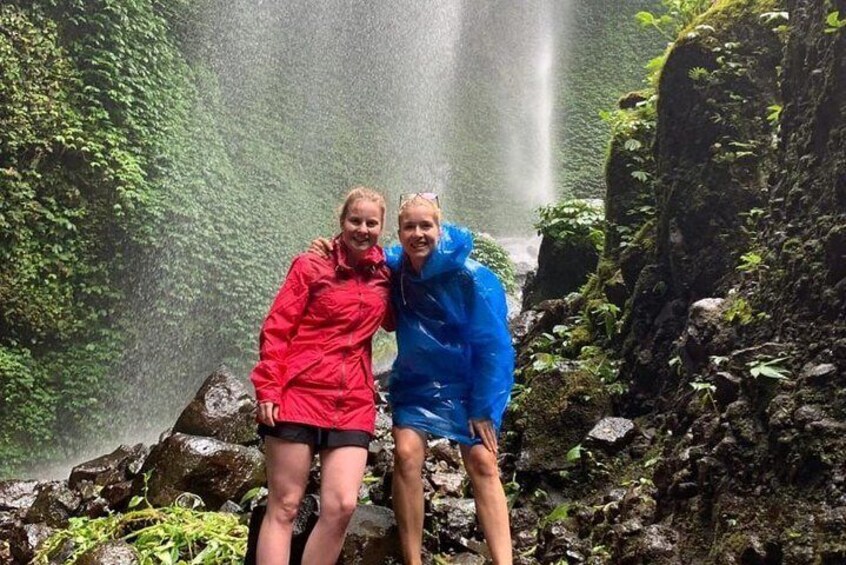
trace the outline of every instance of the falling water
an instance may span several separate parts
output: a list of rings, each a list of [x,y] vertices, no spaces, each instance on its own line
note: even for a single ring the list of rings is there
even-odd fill
[[[234,108],[254,106],[255,97],[275,97],[281,119],[294,127],[295,143],[280,143],[276,150],[303,164],[307,176],[319,182],[328,165],[326,148],[350,142],[356,150],[340,157],[345,169],[358,173],[346,179],[346,185],[365,180],[384,189],[393,199],[402,192],[434,189],[442,194],[448,217],[495,234],[529,233],[531,210],[554,199],[553,149],[556,42],[569,5],[568,1],[492,2],[441,0],[358,1],[348,2],[244,2],[222,4],[207,14],[196,39],[219,77],[223,95]]]
[[[114,421],[115,435],[89,450],[90,456],[112,448],[115,441],[150,441],[171,423],[205,376],[225,359],[244,377],[255,358],[255,333],[292,256],[317,235],[330,235],[335,228],[335,206],[349,185],[365,184],[382,189],[394,210],[401,193],[435,189],[439,193],[447,218],[499,237],[524,271],[534,260],[538,244],[532,228],[535,207],[570,193],[555,175],[566,171],[562,152],[586,151],[594,168],[579,166],[593,186],[601,181],[601,153],[582,141],[598,109],[610,105],[623,84],[589,92],[578,82],[574,93],[564,87],[573,81],[568,74],[581,65],[585,76],[607,76],[622,66],[639,76],[637,52],[623,46],[621,53],[602,45],[599,56],[578,57],[598,23],[618,35],[620,24],[650,0],[633,0],[623,8],[610,0],[373,0],[209,0],[191,5],[195,11],[177,25],[182,49],[198,86],[195,130],[209,136],[190,148],[190,164],[174,174],[175,200],[179,220],[166,227],[168,245],[150,254],[126,305],[125,324],[131,335],[119,373],[129,389]],[[588,108],[586,112],[562,112],[562,91]],[[569,143],[575,129],[562,121],[578,117],[578,146]]]

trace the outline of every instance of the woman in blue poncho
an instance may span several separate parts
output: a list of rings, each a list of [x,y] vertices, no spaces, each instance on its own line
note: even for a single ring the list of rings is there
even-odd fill
[[[399,235],[401,247],[387,251],[387,259],[392,271],[391,299],[397,332],[398,355],[388,387],[393,416],[395,448],[393,498],[405,560],[411,564],[420,564],[424,513],[422,471],[428,434],[457,441],[474,490],[477,514],[495,563],[512,563],[507,504],[497,465],[497,435],[512,388],[514,357],[506,321],[505,293],[494,273],[468,257],[472,249],[472,237],[467,229],[442,223],[437,198],[431,192],[405,196],[399,209]]]

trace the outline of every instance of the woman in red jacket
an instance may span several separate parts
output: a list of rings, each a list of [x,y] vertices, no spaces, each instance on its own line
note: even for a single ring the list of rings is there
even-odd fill
[[[297,255],[264,323],[260,338],[260,360],[251,375],[259,405],[259,433],[264,437],[269,494],[267,510],[259,535],[257,557],[259,565],[288,564],[294,520],[306,487],[313,456],[317,451],[321,457],[320,517],[307,542],[303,556],[303,564],[335,563],[342,547],[346,529],[356,504],[375,421],[374,386],[371,364],[371,339],[385,317],[390,289],[389,272],[377,241],[384,225],[385,205],[382,195],[361,186],[349,192],[340,213],[341,232],[329,259],[308,253]]]

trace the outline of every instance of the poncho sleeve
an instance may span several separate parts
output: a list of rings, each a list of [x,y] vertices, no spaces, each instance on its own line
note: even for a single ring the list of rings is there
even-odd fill
[[[304,314],[309,295],[309,281],[313,278],[310,258],[302,255],[294,259],[284,282],[274,301],[261,329],[259,341],[260,360],[251,373],[250,378],[255,388],[257,401],[279,404],[285,372],[284,355]]]
[[[473,270],[473,294],[469,309],[468,339],[471,345],[473,385],[469,408],[469,417],[475,419],[491,419],[498,430],[501,425],[502,417],[509,400],[513,383],[514,353],[507,325],[507,307],[503,287],[495,275],[486,268],[481,266]]]

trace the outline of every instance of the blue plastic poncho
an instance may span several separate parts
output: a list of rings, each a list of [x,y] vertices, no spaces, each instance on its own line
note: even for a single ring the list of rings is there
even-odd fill
[[[398,353],[389,383],[389,397],[395,425],[410,427],[466,444],[480,443],[478,438],[470,438],[469,418],[490,418],[499,431],[513,383],[514,355],[506,320],[507,308],[503,287],[492,271],[468,257],[473,247],[472,235],[467,229],[444,223],[437,246],[424,265],[420,275],[414,274],[398,245],[386,251],[387,261],[393,272],[391,298],[395,316]]]

